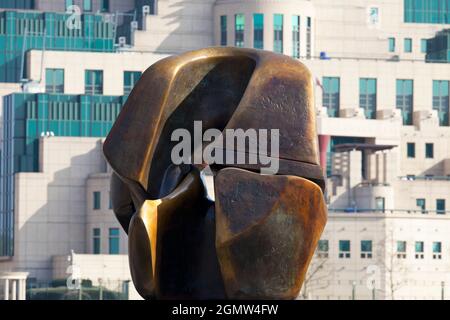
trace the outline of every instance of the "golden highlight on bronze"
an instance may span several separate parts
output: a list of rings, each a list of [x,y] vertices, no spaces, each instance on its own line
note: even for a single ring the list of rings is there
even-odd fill
[[[149,67],[133,90],[104,144],[104,155],[114,171],[111,182],[112,204],[118,220],[128,234],[130,267],[133,281],[138,292],[146,299],[295,299],[299,294],[308,266],[326,222],[326,207],[323,196],[324,180],[318,157],[312,82],[311,74],[303,64],[286,56],[258,50],[220,47],[203,49],[164,59]],[[264,163],[256,162],[174,164],[171,157],[173,149],[178,142],[171,139],[172,132],[180,128],[194,136],[195,123],[200,121],[204,130],[279,130],[277,154],[269,154],[278,164],[276,175],[263,174]],[[210,165],[214,178],[215,201],[209,200],[200,172],[206,165]],[[251,156],[244,145],[229,151],[227,141],[214,151]],[[205,144],[194,145],[192,141],[192,153],[204,151]]]

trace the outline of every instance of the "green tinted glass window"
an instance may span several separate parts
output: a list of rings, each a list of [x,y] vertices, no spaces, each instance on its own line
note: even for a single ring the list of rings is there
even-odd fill
[[[95,210],[99,210],[101,207],[101,192],[97,191],[94,191],[93,194],[93,209]]]
[[[405,38],[404,41],[404,51],[408,53],[412,52],[412,39],[410,38]]]
[[[254,48],[259,49],[263,49],[264,45],[264,15],[258,13],[253,15],[254,31]]]
[[[244,47],[244,39],[245,19],[245,15],[243,14],[236,14],[235,17],[235,46],[238,47]]]
[[[281,53],[283,53],[283,27],[284,29],[283,22],[283,15],[281,14],[274,14],[274,26],[273,24],[274,32],[274,52]]]
[[[324,107],[326,107],[328,111],[328,115],[331,117],[339,117],[340,101],[340,77],[323,77],[323,99],[322,103]]]
[[[438,214],[445,214],[446,207],[446,203],[445,199],[437,199],[436,202],[436,210]]]
[[[407,157],[410,158],[415,158],[415,143],[407,143]]]
[[[119,254],[120,240],[119,229],[117,228],[110,228],[109,231],[109,254]]]
[[[421,39],[421,53],[426,53],[427,51],[427,39]]]
[[[142,73],[139,71],[125,71],[124,74],[124,95],[129,95],[131,91],[141,76]]]
[[[424,242],[420,241],[416,241],[415,244],[415,252],[418,253],[423,253],[424,251]]]
[[[93,231],[93,253],[96,254],[100,254],[101,252],[101,235],[100,228],[94,228]]]
[[[365,109],[365,115],[367,119],[376,119],[377,94],[377,80],[372,78],[360,78],[359,89],[360,87],[360,97],[359,95],[360,108]]]
[[[406,253],[406,241],[397,241],[397,252],[402,253]]]
[[[401,79],[396,81],[396,107],[401,110],[404,125],[412,125],[413,119],[412,121],[413,109],[413,80],[405,80]]]
[[[85,73],[85,94],[95,95],[99,95],[103,93],[103,71],[99,70],[86,70]]]
[[[110,5],[109,0],[101,0],[101,12],[109,12],[110,10]]]
[[[426,213],[425,212],[426,206],[426,200],[422,198],[418,199],[416,199],[416,206],[422,210],[422,212]]]
[[[328,252],[329,250],[329,244],[328,240],[322,240],[324,239],[320,240],[319,239],[318,246],[318,251],[323,252]]]
[[[64,69],[48,69],[47,67],[46,72],[46,92],[49,93],[63,93],[64,91]]]
[[[434,144],[432,143],[426,143],[425,146],[425,157],[428,158],[434,158]]]
[[[443,24],[450,24],[450,4],[448,0],[404,0],[404,22],[411,23]]]
[[[349,252],[350,250],[350,241],[348,240],[340,240],[339,243],[339,249],[340,251]]]
[[[440,126],[450,126],[449,115],[449,108],[450,104],[449,95],[449,91],[450,81],[446,80],[433,80],[433,98],[432,102],[434,110],[437,110],[438,114],[439,122]]]
[[[92,10],[92,0],[83,0],[83,10],[87,12],[91,12]]]
[[[442,251],[442,243],[440,242],[433,242],[432,249],[434,254],[435,253],[441,253]]]
[[[227,44],[227,17],[226,15],[222,15],[220,18],[221,24],[221,39],[220,43],[222,46],[226,46]]]
[[[292,51],[293,49],[292,54],[293,58],[300,58],[300,39],[301,21],[301,17],[298,15],[293,15],[292,18],[292,41],[293,39],[292,47],[293,45]]]
[[[388,46],[389,52],[395,52],[396,48],[395,47],[395,38],[392,38],[392,37],[388,39]]]
[[[372,241],[370,240],[362,240],[361,243],[361,252],[372,252]]]

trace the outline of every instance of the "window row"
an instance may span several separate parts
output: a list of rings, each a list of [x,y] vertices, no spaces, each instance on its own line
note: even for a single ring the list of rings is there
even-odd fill
[[[450,0],[404,0],[404,22],[411,23],[421,23],[444,24],[450,24]]]
[[[85,70],[85,94],[90,95],[99,95],[103,94],[103,82],[104,82],[102,70]],[[46,69],[46,93],[64,93],[64,69]],[[123,85],[124,95],[129,95],[134,86],[139,79],[142,73],[139,71],[125,71],[123,75]]]
[[[438,214],[445,214],[446,210],[446,203],[445,199],[436,199],[435,206],[437,215]],[[424,214],[428,213],[426,206],[426,199],[422,198],[418,198],[417,200],[416,198],[416,205],[422,212]]]
[[[279,53],[283,53],[284,41],[285,15],[281,14],[273,14],[273,51]],[[291,39],[292,43],[292,57],[296,58],[300,58],[301,54],[300,43],[301,45],[301,16],[297,15],[291,15],[291,21],[292,35]],[[264,49],[264,14],[260,13],[254,13],[252,17],[253,19],[253,47],[256,49]],[[234,17],[234,46],[239,47],[244,47],[244,35],[246,26],[245,15],[243,14],[236,14]],[[228,45],[228,18],[225,14],[220,17],[220,45],[224,46]],[[305,56],[309,58],[311,56],[312,22],[311,17],[306,17],[306,52]]]
[[[110,1],[108,0],[101,0],[100,3],[100,12],[109,12],[110,10]],[[82,4],[83,6],[83,11],[86,12],[91,12],[93,11],[92,6],[92,0],[83,0]],[[74,0],[65,0],[65,6],[66,10],[70,9],[70,7],[74,5]]]
[[[47,114],[48,120],[55,120],[59,121],[63,120],[72,121],[77,121],[81,120],[81,114],[80,103],[69,101],[49,101],[48,104]],[[96,121],[107,122],[105,121],[113,122],[117,118],[121,108],[121,103],[93,103],[90,112],[92,113],[90,119]],[[38,103],[35,101],[26,101],[27,115],[27,119],[42,119],[38,113]]]
[[[94,191],[92,195],[92,209],[95,210],[101,210],[102,208],[102,192],[100,191]],[[112,209],[112,202],[110,194],[109,195],[108,209]]]
[[[450,102],[449,96],[450,80],[433,80],[432,85],[432,109],[437,110],[440,126],[450,126],[449,114]],[[413,80],[407,79],[396,79],[396,108],[401,110],[402,117],[404,125],[413,125]],[[366,118],[371,119],[376,119],[377,101],[377,79],[373,78],[360,78],[359,83],[359,107],[364,109]],[[327,108],[327,112],[330,117],[339,117],[340,103],[340,77],[323,77],[322,90],[323,106]]]
[[[108,249],[107,254],[120,254],[120,232],[119,228],[108,228]],[[101,228],[94,228],[92,232],[93,236],[92,241],[93,239],[92,246],[93,254],[102,254],[102,241]]]
[[[413,39],[411,38],[404,38],[403,41],[403,51],[406,53],[411,53],[413,50]],[[397,51],[397,49],[396,38],[392,37],[388,38],[388,51],[393,53]],[[425,54],[426,52],[427,54],[427,39],[420,39],[420,52]]]
[[[373,258],[373,245],[372,240],[361,240],[359,253],[361,259],[369,259]],[[338,259],[346,259],[351,258],[351,240],[339,240],[338,245]],[[319,240],[316,253],[319,258],[329,258],[329,241],[325,239]],[[393,254],[400,259],[405,259],[407,256],[407,241],[397,241],[395,250]],[[416,241],[414,244],[414,259],[424,259],[425,255],[425,246],[423,241]],[[432,259],[442,259],[442,242],[432,242],[431,247]]]
[[[425,152],[424,154],[425,158],[429,159],[433,159],[434,157],[434,143],[425,143]],[[417,144],[408,142],[406,150],[407,150],[407,158],[415,158],[416,156],[416,145]]]

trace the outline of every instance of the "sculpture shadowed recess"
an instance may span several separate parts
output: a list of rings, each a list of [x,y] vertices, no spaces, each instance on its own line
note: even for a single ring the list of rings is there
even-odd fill
[[[104,154],[113,171],[111,182],[112,205],[116,217],[128,235],[130,269],[135,288],[145,299],[294,299],[298,296],[310,262],[326,222],[327,211],[324,201],[324,177],[318,161],[317,139],[311,74],[303,64],[286,56],[258,50],[221,47],[203,49],[163,59],[148,68],[131,93],[104,144]],[[176,164],[173,160],[173,149],[179,143],[171,138],[175,130],[182,129],[194,137],[196,123],[201,123],[203,132],[212,129],[225,134],[229,130],[257,130],[278,130],[277,155],[269,154],[269,158],[278,162],[276,174],[262,174],[263,162],[212,162]],[[209,199],[200,172],[208,164],[213,172],[215,200]],[[230,153],[227,140],[227,145],[215,146],[215,154]],[[241,153],[247,159],[253,155],[247,149],[231,149],[234,155]],[[206,145],[192,143],[192,153],[204,150]]]

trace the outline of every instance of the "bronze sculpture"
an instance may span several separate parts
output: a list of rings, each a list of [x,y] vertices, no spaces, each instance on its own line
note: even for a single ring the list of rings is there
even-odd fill
[[[311,75],[304,65],[289,57],[259,50],[231,48],[206,48],[161,60],[147,69],[131,93],[104,144],[104,154],[113,171],[111,186],[113,209],[120,223],[128,234],[130,267],[134,284],[139,293],[146,299],[294,299],[298,294],[314,251],[326,221],[326,208],[323,197],[324,180],[317,156],[317,144]],[[170,138],[174,129],[183,128],[193,134],[195,121],[202,121],[205,128],[230,129],[279,129],[279,167],[276,175],[262,175],[258,173],[261,168],[261,163],[246,163],[229,165],[212,163],[175,165],[171,159],[171,151],[175,144]],[[209,164],[214,174],[215,203],[208,198],[199,171]],[[250,157],[246,150],[231,150],[242,152]]]

